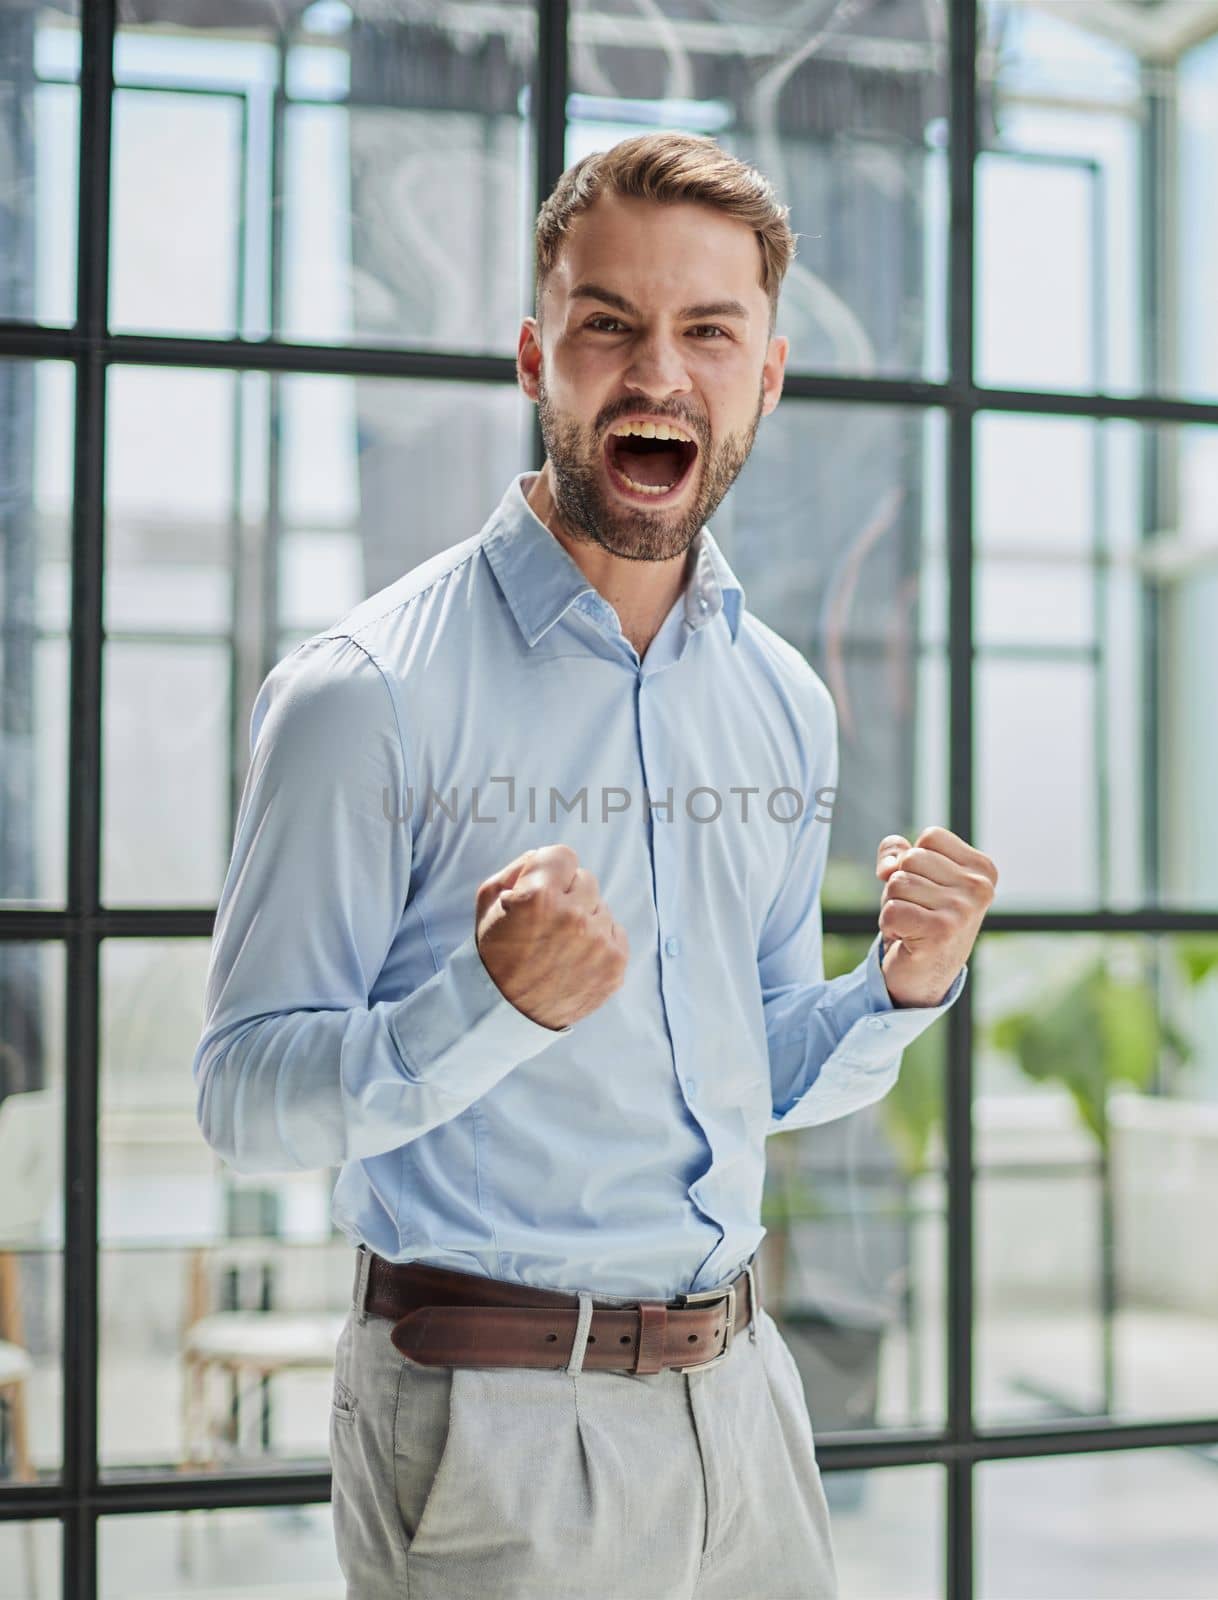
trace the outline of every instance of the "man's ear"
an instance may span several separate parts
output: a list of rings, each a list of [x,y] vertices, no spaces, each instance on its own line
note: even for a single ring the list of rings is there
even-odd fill
[[[786,362],[789,350],[789,339],[784,336],[770,339],[763,369],[763,394],[762,415],[768,415],[775,409],[781,395]]]
[[[535,402],[538,397],[538,380],[541,364],[541,331],[537,319],[527,316],[522,322],[518,341],[517,364],[517,375],[519,386],[530,400]]]

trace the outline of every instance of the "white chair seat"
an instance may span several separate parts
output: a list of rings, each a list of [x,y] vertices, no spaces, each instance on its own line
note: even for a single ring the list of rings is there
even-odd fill
[[[247,1311],[210,1313],[193,1324],[186,1333],[184,1347],[186,1354],[202,1361],[263,1368],[330,1368],[334,1362],[336,1346],[345,1321],[345,1314],[313,1314]]]
[[[33,1372],[33,1364],[27,1352],[20,1347],[0,1340],[0,1386],[28,1380]]]

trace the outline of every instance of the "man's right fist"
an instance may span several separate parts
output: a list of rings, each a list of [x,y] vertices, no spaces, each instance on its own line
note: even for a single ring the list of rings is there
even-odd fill
[[[622,986],[629,957],[628,937],[600,899],[597,879],[580,865],[575,850],[561,843],[529,850],[479,886],[476,898],[476,944],[483,963],[503,995],[533,1020],[556,1031],[592,1012]]]

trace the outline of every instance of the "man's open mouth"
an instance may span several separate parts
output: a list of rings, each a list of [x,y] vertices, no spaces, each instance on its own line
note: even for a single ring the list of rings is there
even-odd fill
[[[634,498],[658,500],[676,496],[684,485],[698,453],[698,446],[689,432],[674,424],[626,421],[612,426],[605,447],[606,458],[615,487]]]

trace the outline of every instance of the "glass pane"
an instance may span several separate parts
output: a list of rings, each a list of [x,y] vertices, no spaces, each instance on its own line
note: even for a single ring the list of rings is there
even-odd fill
[[[1100,390],[1107,388],[1103,332],[1095,327],[1096,302],[1102,292],[1097,276],[1102,260],[1102,245],[1096,236],[1101,215],[1100,172],[1093,160],[1049,160],[1036,156],[987,152],[977,162],[977,227],[975,251],[978,288],[978,378],[982,384],[1039,389]],[[1044,239],[1052,238],[1052,249],[1044,248]]]
[[[0,941],[0,1485],[58,1477],[61,1460],[62,1415],[63,1087],[64,951],[60,945]]]
[[[641,9],[630,0],[576,0],[571,15],[571,96],[566,153],[568,162],[650,128],[676,128],[713,135],[729,151],[755,164],[771,179],[798,235],[798,255],[785,280],[776,330],[792,339],[790,369],[942,378],[945,371],[943,304],[946,266],[947,7],[942,0],[892,0],[883,6],[794,8],[670,0]]]
[[[201,1470],[269,1471],[303,1462],[325,1470],[334,1347],[351,1297],[351,1248],[330,1226],[329,1203],[334,1174],[323,1171],[243,1178],[226,1168],[204,1142],[197,1126],[190,1063],[200,1033],[208,941],[111,939],[102,948],[100,1267],[100,1455],[106,1469],[160,1468],[189,1464]]]
[[[106,480],[106,545],[105,624],[108,638],[124,634],[213,636],[228,631],[233,617],[233,563],[255,564],[246,548],[260,531],[267,514],[267,394],[270,380],[264,375],[205,370],[119,366],[109,369]]]
[[[1087,1600],[1129,1600],[1135,1596],[1170,1596],[1172,1600],[1211,1600],[1218,1563],[1218,1535],[1214,1515],[1214,1461],[1203,1451],[1163,1448],[984,1463],[978,1467],[976,1480],[977,1600],[1036,1600],[1049,1595],[1087,1596]]]
[[[977,1410],[984,1423],[1099,1416],[1116,1421],[1208,1416],[1218,1411],[1218,1367],[1213,1332],[1218,1306],[1218,1256],[1210,1223],[1218,1196],[1218,934],[1169,936],[985,935],[977,967],[977,1094],[973,1111],[977,1178]]]
[[[204,905],[212,899],[212,885],[222,880],[227,848],[230,750],[233,737],[229,686],[230,656],[226,646],[187,641],[162,643],[107,641],[105,654],[103,796],[103,897],[109,904]]]
[[[61,1531],[59,1522],[48,1520],[35,1521],[0,1521],[0,1600],[36,1600],[40,1596],[50,1597],[59,1593],[61,1574]]]
[[[975,598],[977,619],[976,693],[978,845],[998,862],[1003,907],[1135,907],[1144,903],[1195,909],[1218,906],[1218,861],[1209,845],[1212,796],[1218,783],[1218,736],[1211,686],[1218,680],[1218,570],[1214,562],[1218,476],[1218,429],[989,414],[977,421]]]
[[[67,635],[70,583],[74,384],[70,365],[0,360],[0,620],[0,905],[61,906],[65,898],[68,730]]]
[[[512,477],[527,469],[534,411],[514,386],[301,376],[282,380],[282,432],[281,519],[284,533],[326,538],[329,551],[352,545],[340,558],[348,583],[361,570],[359,589],[336,592],[329,586],[330,564],[310,565],[303,585],[299,557],[291,557],[296,580],[289,596],[295,615],[280,614],[286,624],[309,616],[314,627],[327,626],[352,604],[384,587],[435,553],[477,533],[494,509]]]
[[[98,1526],[99,1600],[177,1600],[180,1596],[211,1600],[342,1600],[346,1592],[335,1554],[329,1505],[108,1516]]]
[[[335,624],[347,611],[441,549],[477,533],[528,456],[531,411],[514,386],[232,373],[121,366],[110,371],[107,473],[106,669],[104,694],[103,899],[107,904],[208,905],[219,895],[248,754],[248,716],[258,688],[292,635],[304,637]]]
[[[923,826],[946,817],[945,570],[942,537],[944,430],[942,414],[909,408],[832,405],[787,399],[760,425],[751,457],[711,525],[744,589],[749,609],[802,652],[830,689],[838,711],[840,770],[824,904],[838,907],[878,906],[883,887],[874,876],[876,847],[884,834],[898,830],[912,839]]]
[[[977,632],[981,645],[1093,647],[1100,598],[1095,591],[1104,579],[1096,558],[1104,549],[1105,480],[1098,427],[1086,419],[991,414],[979,417],[975,434],[976,449],[974,535],[978,557],[976,590]],[[1132,519],[1126,510],[1111,531],[1118,537],[1124,527],[1132,534]]]
[[[1100,734],[1094,698],[1094,671],[1088,663],[1065,660],[1049,662],[999,660],[979,663],[975,676],[979,804],[976,821],[977,846],[991,856],[999,868],[1004,905],[1019,897],[1023,902],[1049,906],[1094,904],[1099,894],[1101,840],[1094,828],[1100,757],[1095,745]]]
[[[778,1321],[803,1378],[814,1434],[941,1424],[944,1413],[945,1197],[942,1115],[945,1031],[935,1027],[906,1047],[898,1081],[883,1099],[840,1122],[804,1129],[769,1140],[762,1217],[766,1231],[760,1251],[761,1292],[770,1312]],[[870,940],[825,936],[825,976],[851,971],[865,956]]]
[[[943,1568],[945,1484],[943,1471],[935,1466],[859,1471],[824,1471],[822,1480],[832,1517],[832,1536],[842,1595],[860,1600],[940,1600],[946,1589]]]
[[[245,140],[244,103],[241,97],[217,91],[147,91],[129,88],[114,95],[110,319],[116,331],[155,331],[233,337],[240,331],[239,284]]]
[[[251,0],[237,10],[194,6],[186,28],[175,0],[120,0],[116,57],[113,316],[117,325],[151,331],[418,347],[511,354],[531,284],[532,147],[526,117],[535,56],[535,9],[521,0],[472,11],[431,0],[391,8],[372,0],[284,8],[277,0]]]
[[[1036,388],[1213,396],[1218,390],[1218,316],[1211,287],[1218,275],[1218,235],[1212,198],[1218,127],[1212,111],[1218,87],[1218,21],[1211,7],[1196,4],[1094,7],[1085,0],[983,0],[979,22],[979,160],[977,169],[978,375],[981,383]]]
[[[0,90],[5,106],[4,131],[0,138],[0,254],[5,264],[0,279],[0,318],[68,327],[75,322],[77,240],[80,40],[78,0],[26,0],[25,4],[0,6]]]

